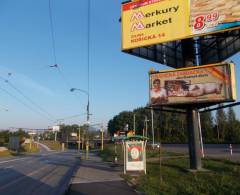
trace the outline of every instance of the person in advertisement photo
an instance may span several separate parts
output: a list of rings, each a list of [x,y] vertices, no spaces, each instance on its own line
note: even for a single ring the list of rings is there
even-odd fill
[[[161,83],[160,79],[155,79],[152,84],[153,85],[151,90],[150,93],[151,104],[159,104],[163,103],[168,102],[168,98],[166,89],[162,87],[161,88]]]
[[[203,83],[199,84],[193,84],[189,86],[189,91],[187,95],[188,96],[189,96],[193,97],[206,95],[211,94],[221,94],[222,86],[224,84],[220,83]]]

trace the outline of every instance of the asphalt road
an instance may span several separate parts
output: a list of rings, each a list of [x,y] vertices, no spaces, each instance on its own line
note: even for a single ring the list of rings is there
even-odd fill
[[[236,162],[240,162],[240,145],[232,145],[232,156],[230,152],[229,144],[205,144],[203,145],[204,153],[205,157],[221,159],[225,159],[230,160]],[[186,144],[162,144],[163,150],[169,151],[172,152],[177,152],[181,153],[188,154],[188,145]]]
[[[72,175],[75,170],[76,166],[79,162],[79,157],[78,159],[75,152],[48,152],[42,148],[41,153],[33,155],[21,157],[1,158],[0,161],[0,194],[5,195],[36,195],[59,195],[64,194],[67,189]]]

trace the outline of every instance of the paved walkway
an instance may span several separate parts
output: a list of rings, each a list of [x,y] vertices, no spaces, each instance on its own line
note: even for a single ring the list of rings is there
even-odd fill
[[[73,195],[110,195],[136,195],[137,193],[130,187],[126,183],[120,176],[121,172],[111,167],[109,163],[102,162],[100,158],[94,154],[90,154],[88,160],[82,160],[77,171],[73,176],[71,183],[69,192],[66,194]]]

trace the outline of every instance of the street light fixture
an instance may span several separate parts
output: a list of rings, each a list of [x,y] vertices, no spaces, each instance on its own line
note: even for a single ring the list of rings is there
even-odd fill
[[[87,110],[87,123],[89,123],[89,114],[90,116],[89,111],[89,92],[88,91],[77,88],[71,88],[70,91],[72,92],[76,91],[76,90],[86,94],[88,97]]]
[[[89,128],[89,114],[90,116],[89,109],[89,92],[88,91],[77,88],[71,88],[70,90],[71,92],[78,91],[79,91],[87,95],[88,96],[87,111],[87,132]],[[89,143],[89,141],[87,137],[86,148],[86,157],[85,157],[87,161],[88,157]],[[80,136],[80,133],[79,134]]]

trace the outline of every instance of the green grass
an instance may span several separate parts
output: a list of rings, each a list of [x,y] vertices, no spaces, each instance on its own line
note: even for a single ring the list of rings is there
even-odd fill
[[[25,144],[25,145],[20,147],[19,151],[14,151],[8,150],[0,152],[0,158],[3,157],[17,156],[22,155],[29,153],[34,153],[39,152],[39,147],[38,149],[37,144],[33,143],[32,144],[30,149],[30,144]]]
[[[3,157],[5,157],[12,156],[10,151],[8,150],[4,151],[1,151],[0,154],[0,158]]]
[[[140,175],[135,186],[137,190],[145,193],[150,195],[159,194],[187,194],[191,195],[206,194],[238,194],[240,191],[240,165],[226,161],[210,160],[203,160],[203,167],[210,171],[205,172],[201,172],[193,173],[186,171],[189,167],[189,159],[185,158],[179,159],[172,159],[163,161],[162,164],[161,171],[160,168],[159,163],[147,163],[147,175]]]
[[[178,154],[176,154],[175,158],[171,158],[166,160],[162,160],[161,170],[159,161],[147,162],[147,175],[142,174],[138,177],[134,177],[128,174],[123,176],[126,180],[133,183],[134,187],[139,191],[147,195],[157,195],[162,194],[167,195],[171,194],[198,195],[205,194],[222,195],[226,194],[231,195],[240,194],[240,164],[224,160],[218,160],[206,159],[202,160],[203,167],[209,171],[203,172],[198,172],[194,173],[187,171],[190,167],[189,163],[189,159],[186,157],[178,157]],[[105,151],[100,154],[103,158],[103,160],[109,160],[114,158],[110,155],[113,155],[114,147],[110,145],[106,148],[105,146]],[[150,154],[147,154],[147,158],[157,157],[159,153],[154,151],[146,151]],[[165,155],[168,155],[169,153],[161,152]],[[169,154],[174,157],[174,153]],[[121,151],[121,147],[119,147],[119,152]],[[118,156],[121,158],[121,155]]]
[[[109,162],[113,161],[113,159],[115,155],[115,148],[114,144],[108,144],[104,146],[104,151],[100,151],[100,157],[101,157],[103,161],[107,161]],[[147,159],[150,158],[158,158],[159,156],[160,151],[157,149],[147,148]],[[123,151],[122,146],[123,145],[119,144],[117,145],[116,146],[117,156],[121,164],[122,162],[123,164]],[[161,156],[166,157],[175,157],[184,155],[182,154],[172,152],[162,151],[161,151]]]
[[[34,153],[39,152],[39,149],[36,143],[32,143],[30,146],[30,144],[26,144],[21,147],[20,149],[20,153]]]
[[[59,141],[46,140],[42,141],[39,142],[45,145],[51,149],[52,150],[57,150],[58,151],[62,149],[61,147],[61,143]]]

